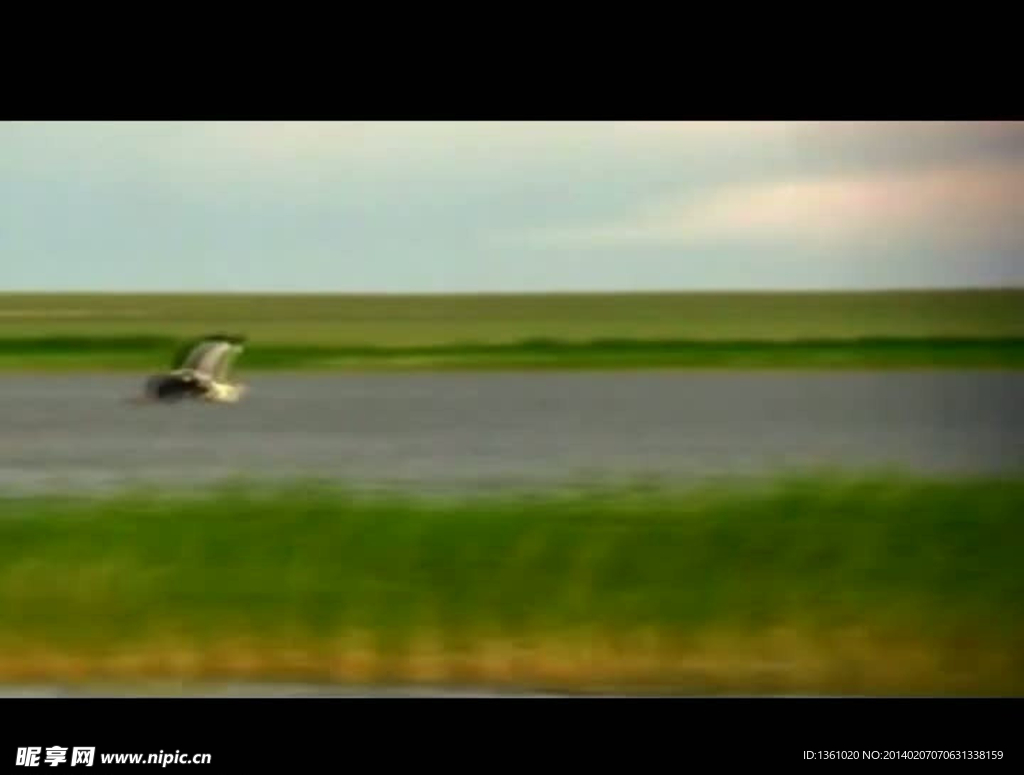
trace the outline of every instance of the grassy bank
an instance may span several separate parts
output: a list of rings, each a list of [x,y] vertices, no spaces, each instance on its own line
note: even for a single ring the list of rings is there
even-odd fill
[[[893,339],[765,341],[605,340],[570,342],[539,339],[505,344],[464,344],[409,347],[390,347],[251,343],[238,366],[248,371],[310,371],[568,369],[791,368],[1024,368],[1024,337],[996,339]],[[86,371],[151,370],[170,366],[171,356],[183,343],[166,337],[140,336],[116,338],[65,337],[0,339],[0,371]]]
[[[245,333],[252,344],[239,366],[253,369],[413,369],[675,368],[988,367],[1019,368],[1024,362],[1024,290],[867,293],[667,293],[390,296],[346,295],[0,295],[0,371],[153,369],[166,363],[183,341],[217,331]]]
[[[188,338],[222,330],[239,331],[264,344],[400,347],[436,346],[471,341],[483,344],[504,344],[537,339],[577,342],[612,339],[640,341],[686,340],[725,341],[847,340],[864,338],[939,339],[1024,337],[1024,294],[1024,290],[828,293],[677,293],[441,295],[148,295],[0,294],[0,339],[59,336],[108,338],[134,336],[143,331],[176,338]]]
[[[931,481],[885,477],[843,478],[823,475],[756,484],[712,486],[677,492],[643,488],[436,500],[345,493],[310,485],[279,491],[238,485],[186,496],[139,492],[90,500],[36,496],[0,503],[0,680],[267,679],[508,684],[535,688],[687,692],[1018,693],[1024,690],[1024,481]]]

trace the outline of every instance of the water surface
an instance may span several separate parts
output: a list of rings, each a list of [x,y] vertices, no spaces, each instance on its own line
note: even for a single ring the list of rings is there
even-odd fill
[[[625,479],[641,476],[684,479],[722,474],[751,474],[811,467],[894,468],[925,472],[998,472],[1022,468],[1024,453],[1024,375],[1014,372],[736,372],[704,373],[651,373],[331,375],[274,375],[250,377],[253,392],[239,405],[135,406],[124,401],[139,391],[140,376],[5,376],[0,379],[0,486],[10,489],[68,486],[103,487],[128,481],[187,484],[236,475],[262,478],[316,475],[370,485],[408,485],[426,488],[533,484],[568,479]]]

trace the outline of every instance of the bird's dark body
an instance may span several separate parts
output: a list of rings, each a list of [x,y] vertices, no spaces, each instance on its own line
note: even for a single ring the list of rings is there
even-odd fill
[[[151,399],[168,402],[176,401],[188,398],[196,398],[202,396],[206,389],[197,379],[184,375],[162,374],[151,377],[148,381],[146,387],[146,393]]]

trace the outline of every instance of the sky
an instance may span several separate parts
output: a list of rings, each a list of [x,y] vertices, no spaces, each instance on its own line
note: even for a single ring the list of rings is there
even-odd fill
[[[456,292],[842,289],[1024,286],[1024,122],[323,122],[124,122],[0,122],[0,291],[452,293]]]

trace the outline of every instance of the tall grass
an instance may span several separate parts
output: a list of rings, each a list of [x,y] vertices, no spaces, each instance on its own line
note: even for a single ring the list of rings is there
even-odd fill
[[[1024,687],[1024,480],[931,481],[896,477],[845,478],[821,475],[744,485],[726,484],[676,492],[642,487],[441,499],[390,494],[358,495],[309,483],[278,490],[239,484],[187,495],[143,491],[93,498],[34,496],[0,502],[0,679],[17,680],[131,678],[227,678],[479,683],[562,689],[672,692],[1019,693]]]

